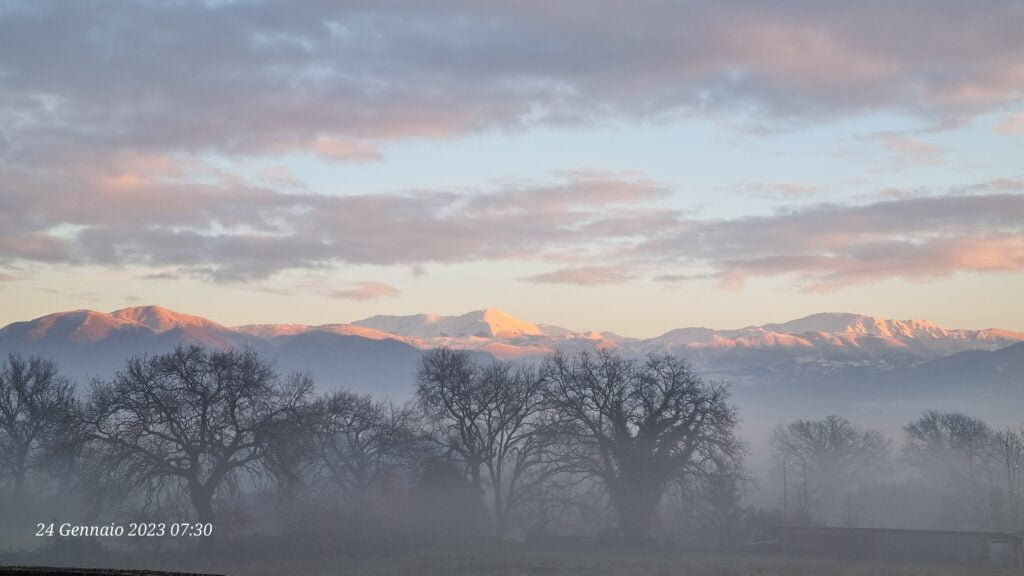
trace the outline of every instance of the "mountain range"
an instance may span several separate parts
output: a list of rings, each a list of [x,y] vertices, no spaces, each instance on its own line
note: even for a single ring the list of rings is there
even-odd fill
[[[0,352],[39,354],[56,359],[65,373],[80,382],[109,376],[131,355],[163,352],[179,344],[198,344],[215,348],[248,347],[275,359],[282,371],[309,370],[323,389],[343,386],[363,392],[401,396],[409,394],[416,364],[423,350],[444,345],[476,351],[483,357],[536,360],[551,352],[611,348],[631,357],[666,352],[687,357],[705,376],[743,386],[903,381],[948,380],[952,374],[969,373],[974,381],[1018,382],[1024,362],[1024,333],[998,329],[975,330],[947,329],[923,320],[896,320],[844,313],[820,313],[788,322],[726,330],[693,327],[679,328],[649,339],[623,337],[609,332],[583,332],[550,325],[527,322],[498,309],[479,310],[456,316],[422,314],[407,316],[375,316],[351,323],[247,325],[228,327],[208,319],[155,306],[127,308],[108,313],[89,310],[59,312],[28,321],[12,323],[0,330]]]

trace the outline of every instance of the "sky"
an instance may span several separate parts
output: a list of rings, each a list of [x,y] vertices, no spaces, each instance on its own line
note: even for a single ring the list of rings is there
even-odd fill
[[[684,325],[728,328],[783,321],[826,310],[929,320],[948,327],[1024,329],[1024,5],[1018,1],[870,0],[854,3],[541,0],[60,2],[0,0],[0,325],[73,308],[104,310],[154,303],[228,324],[348,322],[376,314],[456,314],[494,306],[529,321],[647,338]]]

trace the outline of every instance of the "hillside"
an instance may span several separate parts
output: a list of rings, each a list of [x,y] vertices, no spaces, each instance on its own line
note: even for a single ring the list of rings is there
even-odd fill
[[[455,316],[424,314],[404,316],[375,316],[350,323],[248,325],[229,327],[208,319],[151,305],[109,312],[79,310],[55,313],[0,329],[0,351],[40,354],[57,359],[65,372],[82,382],[94,377],[108,378],[130,355],[162,352],[184,343],[220,348],[250,347],[277,360],[282,371],[310,371],[325,390],[340,385],[361,391],[384,394],[407,394],[421,350],[442,346],[469,349],[489,357],[509,359],[538,359],[556,350],[569,352],[610,348],[637,357],[652,353],[670,353],[688,358],[705,376],[742,386],[845,385],[894,387],[926,380],[950,386],[972,382],[999,383],[1003,387],[1019,373],[1019,356],[1024,334],[999,329],[979,330],[947,329],[923,320],[894,320],[853,314],[821,313],[783,323],[724,330],[686,326],[650,339],[629,338],[606,332],[583,332],[525,321],[494,307]]]

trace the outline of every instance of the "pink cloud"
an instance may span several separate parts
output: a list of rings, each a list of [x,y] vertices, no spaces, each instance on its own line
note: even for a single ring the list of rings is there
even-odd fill
[[[918,139],[895,133],[883,133],[878,136],[879,140],[888,148],[893,155],[893,164],[899,168],[910,164],[919,165],[937,164],[941,162],[944,151],[942,147]]]
[[[281,192],[267,186],[263,174],[250,180],[195,161],[155,155],[120,154],[54,166],[51,171],[31,172],[8,169],[0,185],[0,265],[41,262],[69,265],[132,266],[219,281],[259,280],[287,270],[320,270],[355,264],[397,266],[414,271],[430,264],[516,261],[557,267],[524,279],[532,282],[595,285],[622,283],[643,275],[682,278],[714,277],[735,287],[748,278],[789,275],[802,286],[817,289],[891,277],[926,279],[961,272],[988,272],[1020,269],[1019,240],[1024,231],[1024,184],[1013,177],[958,188],[943,196],[898,196],[863,204],[807,204],[764,216],[714,220],[702,219],[670,206],[668,187],[640,176],[597,172],[561,173],[541,182],[515,182],[484,190],[430,191],[334,196],[313,194],[302,188]],[[340,297],[383,297],[389,294],[379,287],[344,287]]]
[[[390,285],[376,282],[359,282],[350,284],[348,287],[331,291],[330,295],[335,298],[362,301],[376,300],[382,298],[391,298],[400,296],[400,291],[396,288]]]
[[[694,224],[693,228],[677,238],[677,257],[696,260],[712,270],[710,276],[735,289],[751,278],[789,276],[807,291],[831,291],[867,282],[895,278],[930,280],[960,273],[1024,271],[1024,194],[967,195],[899,198],[862,205],[819,205],[762,217]],[[666,243],[649,246],[650,251],[665,254],[672,250]]]
[[[376,161],[382,158],[379,149],[360,142],[324,137],[318,137],[312,144],[310,148],[314,153],[331,160],[359,162]]]
[[[726,32],[730,47],[739,67],[748,73],[777,83],[823,91],[848,89],[866,85],[892,82],[902,71],[899,61],[845,35],[841,27],[827,26],[820,22],[805,18],[785,20],[758,15],[739,16],[737,24]]]
[[[1011,115],[995,126],[994,131],[1001,134],[1024,134],[1024,112]]]
[[[609,266],[583,267],[567,268],[522,278],[525,281],[537,283],[560,284],[568,284],[582,286],[596,286],[623,283],[635,278],[635,274],[625,267]]]

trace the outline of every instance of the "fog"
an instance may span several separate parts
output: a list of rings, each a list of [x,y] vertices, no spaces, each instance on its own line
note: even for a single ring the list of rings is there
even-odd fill
[[[256,351],[181,347],[167,354],[129,357],[112,379],[73,383],[47,358],[12,355],[3,360],[0,380],[0,552],[25,564],[125,565],[182,555],[203,559],[382,557],[419,549],[470,550],[503,542],[544,549],[587,545],[664,548],[731,553],[778,541],[783,524],[1014,532],[1024,523],[1024,432],[1010,403],[951,396],[854,398],[825,390],[735,387],[706,380],[683,359],[670,356],[627,358],[608,351],[555,354],[534,362],[503,363],[460,350],[436,349],[424,354],[404,396],[389,398],[325,389],[305,373],[284,373]]]

